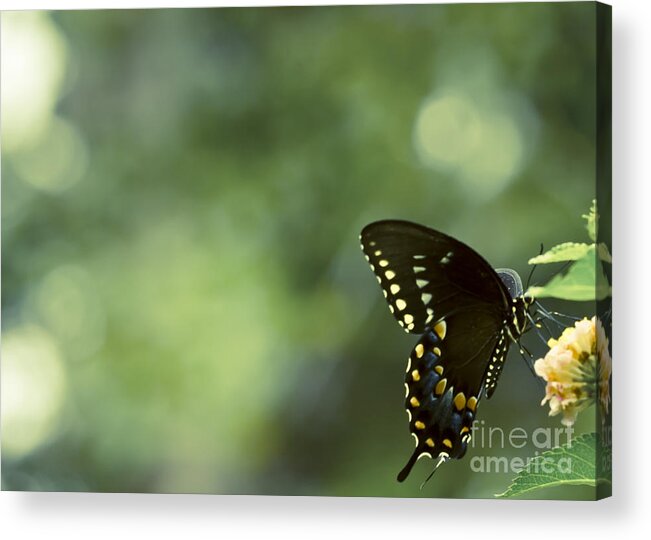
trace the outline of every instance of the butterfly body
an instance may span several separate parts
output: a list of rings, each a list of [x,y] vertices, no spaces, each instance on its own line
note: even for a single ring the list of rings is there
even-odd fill
[[[442,233],[408,221],[388,220],[373,223],[364,228],[361,234],[362,249],[382,288],[392,314],[406,332],[420,335],[420,339],[409,356],[405,381],[405,406],[409,419],[409,428],[417,446],[398,478],[399,482],[405,479],[416,461],[422,457],[438,458],[440,463],[448,459],[460,459],[466,453],[479,401],[484,397],[489,398],[494,391],[511,343],[516,342],[527,328],[527,309],[532,300],[522,295],[519,278],[513,271],[505,270],[498,274],[483,258],[468,246]]]

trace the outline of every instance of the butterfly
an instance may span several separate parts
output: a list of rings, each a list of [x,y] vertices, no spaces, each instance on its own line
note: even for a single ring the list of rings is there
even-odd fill
[[[406,332],[420,336],[408,359],[405,381],[405,405],[409,419],[409,430],[415,441],[415,449],[396,479],[401,482],[405,480],[418,459],[427,457],[438,460],[436,468],[449,459],[461,459],[466,452],[479,402],[493,394],[511,343],[516,343],[527,328],[530,316],[528,310],[534,299],[523,294],[522,283],[517,273],[509,269],[494,270],[487,261],[467,245],[443,233],[418,224],[399,220],[385,220],[368,224],[360,234],[361,247],[381,287],[391,313]]]

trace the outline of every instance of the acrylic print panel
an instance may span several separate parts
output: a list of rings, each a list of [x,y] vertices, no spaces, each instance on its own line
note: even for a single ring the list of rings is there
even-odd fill
[[[413,497],[594,499],[609,495],[610,371],[610,10],[588,2],[564,3],[107,11],[18,12],[2,13],[2,486],[4,490]]]

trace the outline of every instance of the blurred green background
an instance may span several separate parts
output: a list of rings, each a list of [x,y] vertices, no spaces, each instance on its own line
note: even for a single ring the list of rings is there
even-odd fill
[[[595,8],[593,3],[2,13],[2,489],[447,497],[490,497],[506,488],[513,473],[473,474],[469,459],[475,455],[533,456],[537,448],[471,448],[464,460],[448,463],[421,492],[419,488],[433,462],[421,459],[404,485],[394,479],[414,448],[403,406],[404,365],[416,338],[405,334],[392,318],[357,243],[360,229],[371,220],[403,217],[449,233],[476,248],[496,267],[513,267],[526,277],[528,260],[541,246],[586,238],[581,218],[595,194]],[[539,405],[544,393],[514,350],[494,397],[480,406],[479,420],[505,429],[561,425]],[[544,497],[592,497],[590,488],[575,488],[535,493]],[[545,305],[591,315],[591,304]],[[581,416],[575,431],[593,431],[594,413]],[[524,341],[538,356],[544,351],[534,335]]]

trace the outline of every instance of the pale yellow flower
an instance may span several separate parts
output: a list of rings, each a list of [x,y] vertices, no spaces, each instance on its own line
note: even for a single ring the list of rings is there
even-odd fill
[[[598,400],[603,418],[608,410],[610,399],[609,381],[611,373],[611,359],[608,350],[608,342],[600,321],[593,317],[590,321],[586,318],[575,323],[574,327],[567,327],[558,339],[550,339],[547,344],[550,348],[545,357],[536,361],[534,367],[536,373],[546,381],[546,395],[541,404],[549,403],[550,415],[563,414],[562,423],[569,426],[574,423],[579,412]]]
[[[602,419],[606,415],[609,409],[610,397],[610,386],[609,382],[612,371],[612,361],[609,352],[609,343],[603,327],[600,320],[597,318],[596,327],[597,355],[599,364],[599,377],[598,381],[599,387],[599,395],[600,405],[602,409]]]

